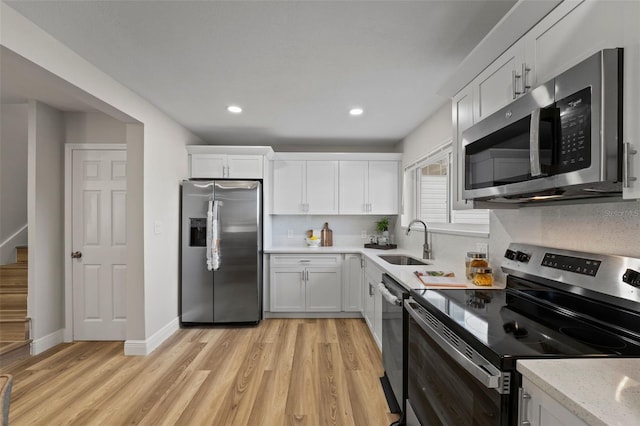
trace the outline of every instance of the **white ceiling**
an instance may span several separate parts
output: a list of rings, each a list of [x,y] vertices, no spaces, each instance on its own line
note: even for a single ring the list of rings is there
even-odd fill
[[[374,1],[48,1],[5,1],[12,7],[83,57],[123,84],[147,99],[207,142],[237,144],[289,143],[393,144],[407,135],[446,100],[435,92],[454,69],[514,4],[516,0]],[[2,101],[21,97],[20,88],[34,85],[11,81],[2,73]],[[245,109],[242,115],[230,115],[225,109],[228,104],[239,104]],[[347,111],[354,106],[365,108],[364,116],[350,117]]]

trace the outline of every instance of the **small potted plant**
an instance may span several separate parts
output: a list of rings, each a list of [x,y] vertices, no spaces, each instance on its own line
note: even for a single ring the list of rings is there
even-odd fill
[[[389,234],[388,230],[389,226],[389,218],[387,217],[383,217],[377,222],[376,223],[377,230],[383,237],[387,237],[388,239]]]

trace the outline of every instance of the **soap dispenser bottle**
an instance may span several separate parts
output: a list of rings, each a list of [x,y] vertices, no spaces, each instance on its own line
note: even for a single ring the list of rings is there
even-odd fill
[[[333,245],[333,232],[328,226],[328,225],[327,221],[321,231],[321,245],[324,247],[328,247]]]

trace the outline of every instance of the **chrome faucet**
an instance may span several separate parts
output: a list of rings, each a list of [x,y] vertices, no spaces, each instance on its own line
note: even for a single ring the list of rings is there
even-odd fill
[[[428,240],[428,229],[426,223],[420,220],[416,219],[413,219],[409,224],[407,228],[406,235],[408,236],[411,230],[411,226],[416,223],[419,223],[423,225],[425,230],[424,235],[423,255],[423,259],[431,259],[431,251],[429,247]]]

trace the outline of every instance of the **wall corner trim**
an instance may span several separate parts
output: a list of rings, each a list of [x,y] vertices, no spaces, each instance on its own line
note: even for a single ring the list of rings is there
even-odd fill
[[[43,337],[38,339],[34,339],[31,345],[31,355],[37,355],[55,346],[64,342],[64,329],[60,329]]]
[[[144,356],[148,355],[159,346],[168,338],[179,329],[179,318],[176,317],[146,340],[126,340],[124,344],[124,352],[125,356]]]

